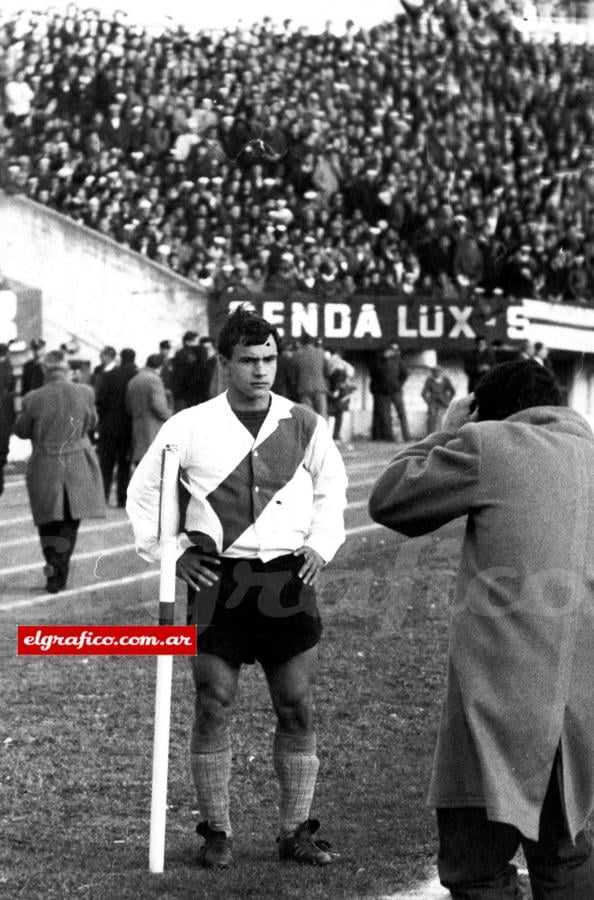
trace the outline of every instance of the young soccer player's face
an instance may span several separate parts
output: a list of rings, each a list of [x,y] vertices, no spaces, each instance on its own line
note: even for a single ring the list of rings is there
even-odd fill
[[[228,380],[228,395],[231,406],[240,409],[264,409],[268,407],[270,391],[275,378],[278,352],[275,340],[271,335],[264,344],[251,346],[240,344],[233,347],[231,359],[223,361]]]

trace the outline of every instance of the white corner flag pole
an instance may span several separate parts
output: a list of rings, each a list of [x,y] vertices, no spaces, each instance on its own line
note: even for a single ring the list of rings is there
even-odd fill
[[[149,853],[149,868],[151,873],[159,874],[164,871],[165,836],[169,745],[172,671],[173,657],[158,655],[157,661],[153,757]],[[174,611],[176,580],[177,535],[179,524],[178,499],[178,486],[179,457],[176,446],[166,445],[162,456],[159,516],[159,538],[161,553],[159,593],[159,625],[174,625]]]

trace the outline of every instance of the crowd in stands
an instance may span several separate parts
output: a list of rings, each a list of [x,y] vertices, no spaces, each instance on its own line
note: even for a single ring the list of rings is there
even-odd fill
[[[209,291],[297,291],[346,296],[353,293],[424,296],[455,301],[474,293],[590,304],[594,285],[594,107],[594,55],[588,46],[530,43],[514,29],[510,15],[486,0],[436,0],[407,8],[404,12],[392,21],[364,31],[347,22],[343,33],[312,33],[288,20],[279,28],[267,19],[249,28],[194,34],[179,26],[158,32],[133,24],[120,13],[108,21],[95,11],[19,12],[0,23],[1,90],[4,106],[0,124],[0,183],[64,214],[165,265]]]

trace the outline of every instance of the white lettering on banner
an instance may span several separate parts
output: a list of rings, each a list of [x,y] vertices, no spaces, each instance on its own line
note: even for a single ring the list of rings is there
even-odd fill
[[[9,341],[16,339],[17,335],[16,315],[17,313],[17,295],[11,290],[0,290],[0,333],[3,342],[7,343]]]
[[[293,302],[291,305],[291,337],[300,337],[304,332],[313,337],[318,337],[318,304],[314,303],[308,303],[306,307],[302,302]]]
[[[455,306],[450,306],[449,310],[455,320],[455,325],[449,333],[448,337],[453,338],[457,338],[463,334],[469,338],[475,338],[475,332],[468,323],[468,319],[472,314],[473,310],[473,306],[467,306],[461,309]]]
[[[437,338],[443,336],[444,324],[444,319],[443,310],[440,306],[432,307],[433,315],[433,328],[430,328],[428,321],[428,313],[429,307],[422,305],[420,307],[419,330],[419,336],[426,338]]]
[[[351,322],[351,312],[348,304],[331,302],[324,304],[324,336],[327,338],[346,338],[350,336]]]
[[[255,312],[256,308],[252,302],[245,300],[234,300],[229,302],[228,307],[228,314],[231,315],[235,310],[241,306],[245,307],[245,308]]]
[[[382,338],[382,331],[374,304],[368,303],[364,303],[361,308],[353,333],[353,338],[360,338],[366,335],[376,338]]]
[[[408,327],[407,318],[408,306],[398,306],[398,336],[402,338],[407,337],[415,338],[418,337],[418,332],[416,329]]]
[[[282,338],[284,335],[284,319],[285,305],[283,301],[264,301],[262,305],[262,316],[272,325],[276,327],[279,334]]]
[[[508,333],[508,338],[513,339],[521,339],[526,338],[530,322],[521,306],[509,306],[506,311],[506,318]]]

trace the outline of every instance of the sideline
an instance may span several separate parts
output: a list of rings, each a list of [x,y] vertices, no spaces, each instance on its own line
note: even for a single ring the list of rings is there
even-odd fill
[[[379,896],[376,900],[450,900],[451,896],[449,891],[441,886],[436,869],[435,874],[426,881],[412,888],[392,894]],[[517,873],[519,877],[528,877],[528,871],[524,864],[516,865]]]
[[[119,587],[159,576],[161,572],[158,569],[106,581],[98,582],[75,588],[67,589],[56,594],[43,593],[37,596],[14,601],[4,604],[0,600],[0,614],[55,600],[91,593],[96,591]],[[346,538],[384,527],[376,523],[370,523],[346,530]],[[41,563],[39,562],[33,565],[25,567],[17,567],[20,572],[24,568],[41,568]],[[95,551],[87,556],[106,555],[106,550],[101,554]],[[135,545],[127,545],[126,550]],[[114,548],[114,552],[118,552],[120,548]],[[75,555],[73,561],[77,560]]]
[[[448,900],[451,896],[449,891],[440,884],[438,876],[435,876],[413,888],[409,889],[405,891],[379,897],[378,900]]]
[[[111,556],[127,552],[135,548],[135,543],[128,543],[104,549],[91,551],[75,554],[71,557],[71,562],[74,563],[94,558],[96,557],[99,563],[102,557]],[[43,566],[43,561],[37,561],[33,563],[21,564],[7,568],[0,569],[0,577],[8,575],[19,574],[23,572],[38,570]],[[67,592],[60,592],[61,594]]]

